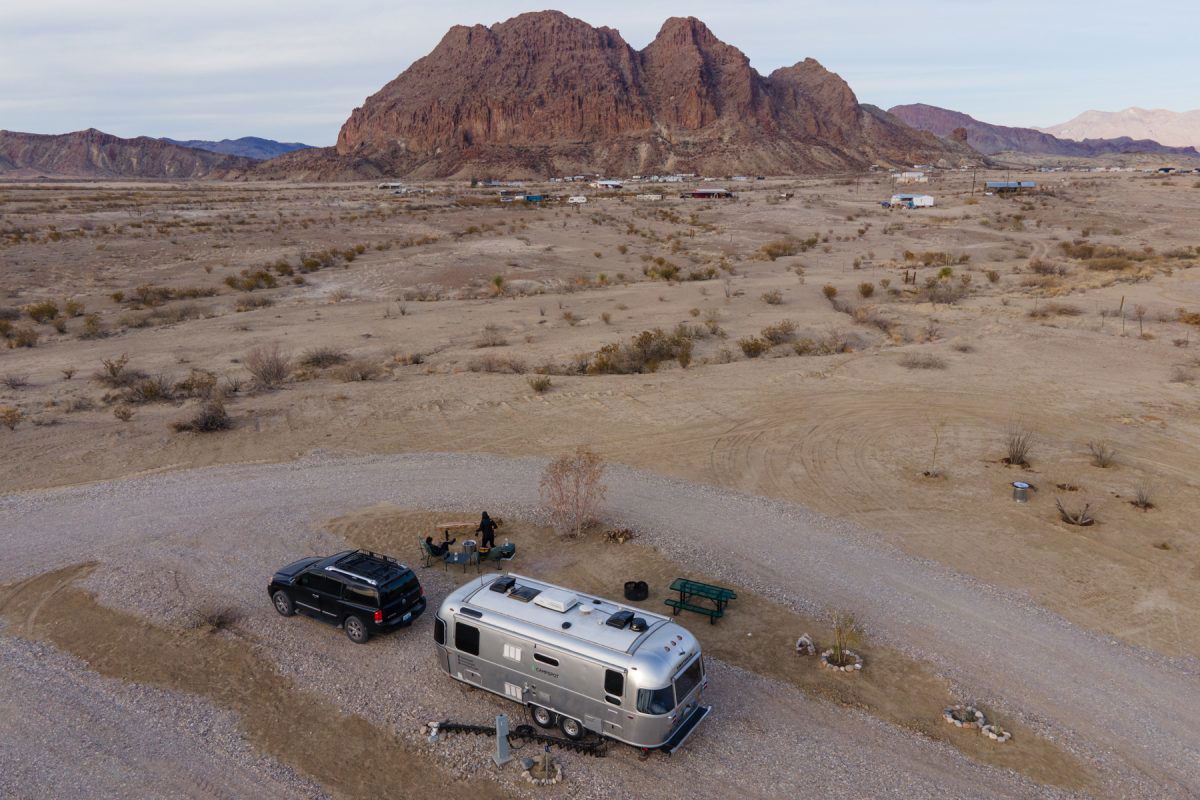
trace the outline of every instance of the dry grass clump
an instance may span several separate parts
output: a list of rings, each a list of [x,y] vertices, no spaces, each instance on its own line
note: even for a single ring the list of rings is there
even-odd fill
[[[1027,313],[1030,318],[1046,318],[1054,316],[1079,316],[1084,312],[1078,306],[1062,303],[1051,302],[1036,306]]]
[[[123,403],[112,408],[114,417],[123,422],[127,422],[131,421],[134,415],[133,409]]]
[[[211,396],[199,402],[194,413],[189,418],[172,423],[172,428],[177,432],[190,432],[203,433],[223,431],[232,427],[232,420],[226,409],[223,395],[219,392],[213,392]]]
[[[39,334],[34,328],[27,327],[14,327],[5,334],[10,349],[17,348],[32,348],[36,346],[40,338]]]
[[[224,283],[231,288],[246,292],[250,292],[255,290],[277,288],[278,282],[276,276],[266,269],[244,269],[237,275],[231,275],[224,278]]]
[[[849,352],[854,349],[848,338],[834,333],[830,333],[819,337],[801,337],[793,345],[794,352],[799,356],[823,356]]]
[[[616,342],[603,347],[587,359],[587,374],[629,374],[653,372],[665,361],[689,361],[693,346],[690,332],[686,333],[677,328],[675,332],[669,334],[660,328],[641,332],[632,338],[629,343]]]
[[[235,312],[244,312],[269,307],[274,305],[274,300],[268,297],[262,296],[252,296],[248,297],[239,298],[235,305]]]
[[[1142,481],[1135,487],[1134,498],[1131,502],[1134,506],[1144,511],[1148,510],[1155,507],[1153,500],[1154,496],[1154,489],[1151,483],[1147,481]]]
[[[908,369],[946,369],[947,365],[946,361],[942,358],[936,355],[928,353],[906,353],[900,360],[900,365]]]
[[[1011,424],[1005,433],[1004,440],[1005,453],[1004,462],[1010,465],[1026,467],[1029,465],[1029,456],[1035,440],[1032,432],[1026,428],[1017,424]]]
[[[9,429],[9,431],[13,431],[24,418],[24,414],[19,408],[11,406],[2,406],[0,409],[0,424]]]
[[[472,372],[477,372],[511,374],[525,374],[529,369],[524,361],[515,357],[492,354],[488,354],[471,359],[466,366]]]
[[[7,373],[0,378],[0,384],[9,389],[14,391],[22,389],[29,386],[28,375],[23,373]]]
[[[175,324],[186,320],[204,317],[207,312],[198,305],[190,303],[174,307],[156,308],[143,314],[124,314],[117,321],[122,327],[138,329],[161,325]],[[90,323],[91,316],[85,323],[85,331]],[[92,338],[81,333],[79,338]]]
[[[274,388],[285,382],[291,374],[291,357],[281,349],[279,343],[255,347],[245,357],[244,362],[258,386],[265,388]]]
[[[123,292],[114,292],[112,297],[115,302],[124,302],[135,308],[158,306],[165,302],[182,299],[194,299],[211,297],[217,295],[217,290],[212,287],[162,287],[144,283],[127,293]]]
[[[1100,441],[1090,441],[1087,446],[1092,457],[1091,463],[1095,466],[1102,468],[1107,468],[1113,465],[1116,460],[1116,451],[1110,444]]]
[[[377,363],[361,359],[356,359],[338,367],[335,374],[338,379],[344,382],[360,382],[373,380],[382,375],[383,369]]]
[[[791,320],[782,320],[761,330],[761,337],[773,345],[776,345],[791,341],[795,338],[797,327],[796,323]]]
[[[304,351],[298,360],[301,366],[320,369],[334,366],[345,363],[349,357],[346,352],[331,346],[321,346]]]
[[[762,294],[761,298],[763,302],[769,305],[779,305],[783,303],[783,297],[780,290],[772,290]]]
[[[24,310],[33,321],[40,323],[44,323],[54,319],[59,315],[59,306],[53,301],[44,301],[25,306]]]
[[[549,375],[539,375],[535,376],[531,376],[527,381],[531,389],[537,394],[543,394],[549,391],[552,387],[552,381]]]
[[[143,404],[157,402],[168,402],[174,399],[174,385],[172,379],[163,373],[138,379],[130,383],[122,394],[122,401],[129,404]]]
[[[770,350],[771,346],[770,342],[762,338],[756,337],[746,337],[737,342],[744,355],[748,358],[757,358]]]
[[[485,325],[479,337],[475,343],[475,347],[480,348],[495,347],[507,345],[508,343],[499,326],[493,323]]]

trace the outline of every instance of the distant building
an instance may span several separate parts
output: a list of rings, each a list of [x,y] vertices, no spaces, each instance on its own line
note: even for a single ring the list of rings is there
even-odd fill
[[[895,176],[895,181],[897,184],[928,183],[928,177],[924,172],[916,171],[902,172]]]
[[[567,203],[574,204],[585,204],[588,202],[588,198],[585,196],[572,196],[567,199]]]
[[[891,197],[889,204],[894,207],[918,208],[933,207],[935,203],[934,197],[924,194],[898,193]]]
[[[731,199],[735,195],[730,190],[717,188],[703,188],[701,189],[696,189],[689,193],[682,194],[681,197],[690,197],[696,199]]]
[[[985,190],[998,193],[1008,193],[1032,190],[1037,188],[1037,183],[1032,181],[987,181],[985,184]]]
[[[662,194],[649,193],[645,194],[640,194],[636,195],[636,199],[640,201],[660,201],[664,198]]]
[[[604,189],[619,189],[623,188],[623,184],[619,181],[615,180],[598,180],[589,184],[591,188]]]

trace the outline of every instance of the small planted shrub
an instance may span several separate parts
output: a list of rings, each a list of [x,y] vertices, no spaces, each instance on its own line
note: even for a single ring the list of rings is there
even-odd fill
[[[1148,510],[1155,507],[1154,500],[1154,490],[1152,484],[1147,481],[1142,481],[1135,488],[1135,494],[1134,498],[1131,502],[1134,506],[1144,511]]]
[[[1005,456],[1003,460],[1006,464],[1025,467],[1029,466],[1029,457],[1034,441],[1034,436],[1032,432],[1022,426],[1014,424],[1007,429],[1004,438]]]
[[[552,387],[552,380],[547,374],[528,377],[528,383],[531,389],[537,394],[543,394],[549,391]]]
[[[1102,468],[1107,468],[1113,465],[1116,459],[1116,451],[1112,446],[1104,442],[1098,441],[1092,441],[1088,443],[1088,449],[1092,456],[1091,463],[1095,466]]]

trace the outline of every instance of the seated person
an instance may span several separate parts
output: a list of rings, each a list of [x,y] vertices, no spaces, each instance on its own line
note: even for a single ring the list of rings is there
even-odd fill
[[[433,542],[432,536],[427,536],[425,540],[426,545],[434,556],[440,557],[445,555],[449,550],[450,546],[456,542],[456,538],[440,544]]]

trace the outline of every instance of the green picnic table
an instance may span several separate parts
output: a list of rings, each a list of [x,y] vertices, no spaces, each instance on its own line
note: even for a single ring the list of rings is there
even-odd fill
[[[736,599],[736,593],[731,589],[682,578],[677,578],[670,585],[670,590],[679,592],[679,599],[669,598],[663,602],[674,609],[674,615],[678,615],[680,610],[686,610],[708,616],[711,624],[715,624],[716,619],[722,617],[726,606],[731,600]],[[710,600],[715,606],[699,605],[695,600]]]

